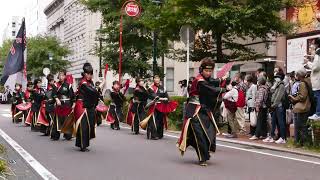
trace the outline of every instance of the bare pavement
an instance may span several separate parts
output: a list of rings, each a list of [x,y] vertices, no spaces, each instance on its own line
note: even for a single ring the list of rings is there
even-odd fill
[[[218,141],[217,151],[208,163],[208,167],[201,167],[197,165],[197,159],[195,151],[190,147],[182,158],[175,145],[177,139],[177,135],[168,133],[164,139],[156,141],[151,140],[147,140],[145,135],[132,135],[129,129],[124,127],[119,131],[113,131],[105,124],[97,128],[97,138],[91,141],[90,152],[81,152],[74,146],[75,140],[69,141],[62,140],[58,141],[52,141],[47,137],[42,136],[40,132],[31,132],[29,127],[19,124],[12,124],[10,117],[9,105],[0,105],[0,127],[2,136],[9,136],[1,139],[9,138],[13,140],[17,145],[22,146],[17,150],[24,150],[25,154],[29,154],[32,159],[26,164],[29,156],[23,155],[25,159],[18,155],[16,156],[26,161],[15,160],[28,168],[32,169],[36,175],[33,179],[90,180],[142,180],[146,179],[159,180],[210,180],[214,179],[221,180],[268,180],[272,179],[291,180],[313,180],[320,179],[320,159],[316,158],[242,145],[223,142]],[[25,177],[20,177],[15,179],[30,179],[27,174]],[[52,176],[46,176],[40,173],[48,173]],[[9,148],[12,152],[14,148]]]

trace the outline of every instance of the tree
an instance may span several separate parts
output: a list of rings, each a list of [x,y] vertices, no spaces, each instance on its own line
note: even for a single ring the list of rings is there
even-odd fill
[[[70,52],[67,47],[61,45],[61,44],[55,37],[43,36],[35,36],[37,37],[32,37],[27,39],[27,71],[28,75],[40,76],[43,75],[42,71],[44,67],[48,67],[50,70],[52,74],[56,74],[58,70],[64,69],[70,64],[69,61],[65,60],[64,61],[64,57],[70,53]],[[49,60],[49,54],[52,54],[52,60]]]
[[[183,25],[188,24],[192,26],[198,34],[195,44],[195,48],[193,54],[193,60],[197,60],[207,56],[213,57],[219,62],[226,62],[230,59],[234,59],[245,60],[261,56],[262,55],[240,43],[239,40],[254,40],[259,39],[262,41],[268,41],[271,36],[276,36],[280,34],[289,34],[293,25],[280,18],[279,12],[285,8],[294,5],[294,0],[206,0],[166,0],[160,13],[158,24],[154,24],[165,34],[172,40],[177,40],[180,28]],[[224,50],[230,50],[231,52],[225,54]],[[145,17],[145,19],[150,19],[150,17]]]
[[[38,77],[43,75],[42,71],[44,67],[48,67],[53,74],[57,73],[58,70],[65,68],[70,64],[69,61],[62,59],[71,52],[66,47],[61,45],[61,43],[54,37],[40,36],[33,37],[27,38],[27,70],[28,76],[33,75]],[[2,71],[4,62],[6,62],[10,47],[12,46],[12,40],[8,40],[4,42],[0,48],[1,71]],[[49,57],[49,53],[51,53],[53,58],[50,62]]]
[[[133,18],[123,15],[123,59],[122,72],[130,75],[134,77],[139,76],[146,77],[150,76],[150,71],[152,67],[148,61],[152,59],[152,46],[153,34],[154,29],[150,26],[146,26],[143,20],[144,12],[140,18]],[[103,27],[99,31],[100,38],[103,42],[103,46],[101,55],[103,56],[104,62],[108,63],[112,70],[118,70],[119,58],[119,34],[120,12],[122,5],[126,0],[111,1],[83,0],[82,3],[90,10],[94,12],[101,12],[103,17]],[[167,40],[162,40],[162,35],[158,35],[158,44],[157,53],[158,57],[162,55],[164,50],[168,49],[167,47]],[[150,1],[141,1],[143,9],[153,9],[157,6]],[[100,55],[99,48],[95,48],[96,55]]]
[[[0,66],[1,76],[2,74],[2,70],[5,63],[6,62],[9,51],[12,45],[12,41],[8,40],[7,40],[3,42],[1,47],[0,48]]]

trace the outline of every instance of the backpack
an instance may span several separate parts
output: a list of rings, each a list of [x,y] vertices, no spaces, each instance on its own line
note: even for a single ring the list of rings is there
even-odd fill
[[[311,116],[316,113],[317,100],[316,97],[315,97],[312,89],[307,82],[303,81],[301,82],[304,82],[308,90],[308,93],[309,99],[311,103],[311,107],[309,112],[308,115]]]
[[[244,108],[242,107],[244,107],[246,103],[245,98],[245,93],[241,90],[238,89],[238,99],[236,103],[236,107]]]
[[[288,93],[285,91],[284,95],[281,102],[282,102],[282,107],[285,109],[289,109],[290,107],[290,101],[288,97]]]
[[[235,113],[237,109],[236,102],[230,101],[226,99],[223,100],[226,110],[227,108],[231,113]]]
[[[263,89],[266,89],[267,93],[266,104],[267,108],[271,108],[272,103],[271,102],[272,95],[271,91],[268,90],[270,89],[265,88]]]

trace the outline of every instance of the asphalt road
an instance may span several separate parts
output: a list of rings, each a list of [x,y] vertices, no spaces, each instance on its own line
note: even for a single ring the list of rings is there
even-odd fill
[[[9,115],[9,105],[0,105],[0,128],[19,144],[54,175],[62,180],[100,180],[104,179],[113,180],[142,180],[146,179],[159,180],[210,180],[214,179],[219,180],[268,180],[272,179],[291,180],[312,180],[319,179],[320,175],[320,159],[313,158],[278,152],[219,142],[217,151],[208,163],[208,167],[201,167],[197,165],[197,159],[195,151],[190,147],[185,155],[181,157],[175,145],[177,139],[173,135],[157,141],[147,140],[145,135],[132,135],[128,129],[123,128],[119,131],[113,131],[107,125],[103,125],[97,128],[97,138],[91,141],[90,152],[81,152],[74,146],[75,140],[69,141],[62,140],[58,141],[53,141],[37,132],[31,132],[29,128],[19,124],[12,124]]]

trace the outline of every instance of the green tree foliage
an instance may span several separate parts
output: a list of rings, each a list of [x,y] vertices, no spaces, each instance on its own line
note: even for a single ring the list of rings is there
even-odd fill
[[[159,11],[159,7],[151,1],[140,1],[144,10],[141,17],[137,18],[133,18],[123,15],[123,57],[122,72],[127,73],[134,77],[138,76],[142,76],[146,77],[150,75],[149,71],[152,67],[149,61],[152,59],[153,45],[152,47],[153,33],[156,27],[152,26],[146,26],[143,16],[146,11],[150,12],[151,8]],[[110,1],[88,0],[83,0],[82,3],[90,10],[94,12],[101,12],[103,16],[103,27],[99,30],[100,38],[103,42],[102,54],[104,62],[109,64],[112,69],[117,71],[119,67],[119,36],[121,8],[125,0]],[[167,48],[168,41],[164,39],[161,33],[157,31],[158,36],[157,41],[158,41],[157,56],[160,57]],[[100,55],[98,47],[95,54]],[[156,20],[155,16],[152,20]]]
[[[226,62],[231,59],[246,60],[257,58],[263,55],[244,45],[246,41],[251,41],[268,42],[271,36],[276,36],[290,33],[293,25],[287,22],[280,17],[280,12],[289,6],[295,5],[296,0],[160,0],[161,5],[155,5],[154,0],[141,0],[143,11],[141,15],[138,19],[134,19],[124,16],[124,30],[123,34],[124,56],[124,71],[134,76],[138,74],[144,74],[151,67],[146,61],[152,58],[152,31],[158,32],[159,51],[158,55],[166,54],[170,56],[170,47],[167,42],[181,39],[179,38],[180,27],[187,24],[192,26],[197,33],[196,39],[192,54],[192,60],[199,60],[204,57],[212,57],[219,62]],[[104,26],[101,30],[105,44],[102,52],[106,62],[111,64],[112,69],[118,69],[119,49],[119,26],[121,5],[125,0],[110,1],[92,0],[83,0],[82,2],[92,11],[102,13]]]
[[[194,28],[196,32],[202,31],[202,36],[197,36],[193,55],[195,60],[208,56],[215,58],[219,62],[225,62],[231,59],[241,59],[245,60],[259,56],[254,50],[243,45],[239,40],[253,40],[268,41],[270,35],[276,36],[280,34],[289,34],[293,25],[280,18],[280,11],[289,6],[293,5],[294,0],[166,0],[161,11],[161,18],[159,26],[162,27],[162,31],[167,31],[168,35],[172,34],[171,39],[177,39],[180,27],[185,24],[189,24]],[[224,53],[226,49],[232,51],[229,53]]]
[[[62,59],[70,53],[67,47],[61,45],[61,44],[55,37],[41,36],[37,36],[33,37],[27,39],[27,70],[28,76],[33,75],[37,77],[43,75],[42,71],[44,67],[47,67],[52,71],[50,72],[54,74],[60,69],[66,68],[69,64],[69,61]],[[0,55],[2,66],[6,62],[8,53],[10,48],[12,44],[12,41],[5,41],[0,49]],[[49,53],[51,53],[53,58],[50,62],[49,57]],[[2,67],[1,70],[2,72]]]
[[[12,46],[12,41],[8,40],[7,40],[3,42],[1,47],[0,48],[0,71],[2,71],[4,65],[7,59],[8,54],[11,46]],[[1,73],[2,75],[2,72]]]
[[[39,76],[43,75],[42,71],[44,67],[48,67],[51,71],[51,73],[55,74],[58,70],[63,69],[64,69],[69,65],[69,61],[63,59],[64,57],[70,53],[67,47],[61,45],[61,43],[54,37],[47,37],[38,36],[34,37],[28,38],[27,43],[27,70],[28,74],[32,75]],[[50,62],[49,57],[50,52],[52,55],[52,59]]]

